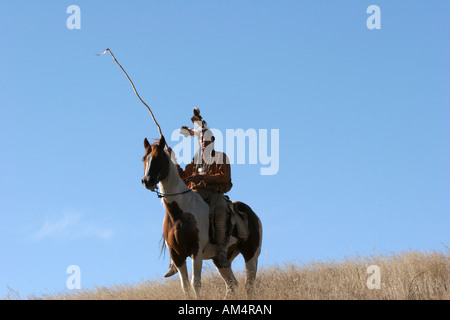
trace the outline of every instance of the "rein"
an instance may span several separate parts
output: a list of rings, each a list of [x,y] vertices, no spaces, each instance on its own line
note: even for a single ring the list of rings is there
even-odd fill
[[[151,190],[151,191],[156,193],[158,197],[159,198],[163,198],[165,197],[179,195],[184,194],[193,190],[189,189],[182,192],[170,194],[164,194],[160,192],[155,189],[156,190]]]
[[[191,191],[192,191],[189,187],[188,190],[183,191],[178,193],[169,194],[165,194],[160,192],[156,189],[149,191],[155,192],[157,194],[158,198],[163,198],[165,197],[178,195],[187,193]],[[158,174],[156,178],[156,184],[160,182],[160,175]],[[157,186],[155,187],[157,188]]]

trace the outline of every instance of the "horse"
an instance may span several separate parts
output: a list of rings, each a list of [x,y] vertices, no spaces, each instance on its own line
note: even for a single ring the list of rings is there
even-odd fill
[[[226,296],[233,293],[238,284],[231,267],[231,263],[239,253],[243,255],[245,262],[245,292],[248,297],[252,295],[257,271],[258,259],[261,251],[262,237],[262,225],[259,218],[247,204],[237,201],[230,202],[236,213],[233,218],[228,219],[229,230],[227,258],[230,263],[230,268],[221,268],[215,257],[216,251],[216,244],[211,234],[211,218],[209,212],[209,206],[199,194],[189,189],[179,175],[175,160],[164,150],[165,142],[164,135],[160,140],[151,145],[145,137],[144,141],[145,153],[143,158],[144,166],[144,176],[141,181],[147,189],[158,193],[165,209],[165,215],[163,223],[163,237],[171,258],[179,273],[183,292],[188,296],[191,286],[197,298],[200,293],[202,264],[204,260],[212,260],[226,285]],[[186,264],[187,256],[192,258],[192,277],[190,286]]]

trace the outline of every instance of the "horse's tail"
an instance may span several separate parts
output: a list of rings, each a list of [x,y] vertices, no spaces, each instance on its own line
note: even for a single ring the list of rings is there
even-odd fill
[[[160,254],[159,256],[160,258],[162,254],[164,259],[165,257],[166,248],[167,248],[165,240],[164,235],[162,235],[160,240],[159,242],[160,248],[161,246],[160,250]]]

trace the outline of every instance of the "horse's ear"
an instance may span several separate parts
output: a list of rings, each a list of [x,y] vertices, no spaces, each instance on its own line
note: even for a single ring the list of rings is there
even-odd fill
[[[144,140],[144,146],[146,150],[150,145],[149,141],[148,141],[146,137]]]
[[[164,136],[161,136],[161,139],[160,139],[158,147],[162,150],[164,150],[166,144]]]

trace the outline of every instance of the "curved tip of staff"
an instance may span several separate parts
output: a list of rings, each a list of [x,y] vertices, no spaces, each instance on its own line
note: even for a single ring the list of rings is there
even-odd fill
[[[109,52],[109,48],[107,48],[101,53],[95,55],[99,56],[104,55],[108,50]]]

